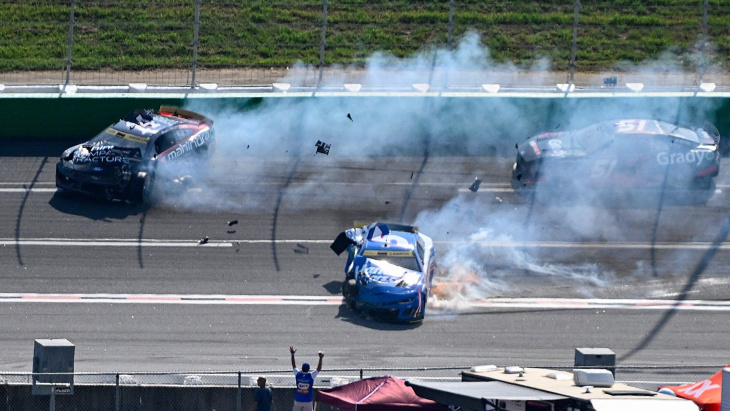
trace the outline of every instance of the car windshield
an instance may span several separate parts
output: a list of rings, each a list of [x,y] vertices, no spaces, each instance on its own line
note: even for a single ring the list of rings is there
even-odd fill
[[[132,130],[121,130],[115,125],[109,127],[90,140],[91,144],[111,145],[116,147],[131,148],[138,148],[144,150],[150,139],[150,135],[141,135],[136,133],[130,132]]]
[[[417,259],[414,255],[406,256],[400,256],[374,255],[367,257],[373,260],[385,261],[385,262],[414,271],[421,271],[420,265]]]

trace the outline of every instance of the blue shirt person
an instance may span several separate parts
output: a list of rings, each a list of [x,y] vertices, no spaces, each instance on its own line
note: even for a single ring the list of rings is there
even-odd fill
[[[259,388],[257,388],[254,394],[254,405],[253,403],[249,411],[272,411],[272,406],[273,398],[272,391],[270,387],[266,386],[266,377],[260,376],[257,380],[257,384]]]
[[[318,354],[319,356],[319,360],[317,368],[315,371],[310,372],[310,366],[307,362],[302,364],[302,369],[300,370],[296,367],[295,354],[296,350],[290,346],[291,360],[293,371],[295,373],[296,387],[294,407],[293,411],[313,411],[314,391],[313,387],[315,379],[322,368],[322,364],[324,353],[320,351]]]

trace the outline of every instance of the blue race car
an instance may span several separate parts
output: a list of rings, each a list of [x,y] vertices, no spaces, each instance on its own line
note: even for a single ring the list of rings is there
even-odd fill
[[[413,226],[375,222],[361,227],[349,229],[339,235],[329,247],[338,255],[347,250],[348,258],[345,270],[346,278],[342,287],[343,296],[347,305],[351,308],[379,319],[396,322],[415,322],[423,319],[435,269],[435,252],[432,239],[420,232]]]

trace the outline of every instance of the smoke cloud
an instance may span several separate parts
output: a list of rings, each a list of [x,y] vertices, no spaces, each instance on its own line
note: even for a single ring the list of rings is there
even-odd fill
[[[287,209],[318,209],[358,205],[367,208],[375,194],[364,192],[357,198],[338,195],[338,186],[324,183],[338,180],[352,158],[373,160],[373,168],[353,171],[347,177],[371,184],[388,181],[388,174],[377,172],[382,157],[485,156],[489,162],[508,170],[515,158],[514,144],[540,132],[572,130],[606,119],[646,117],[683,121],[712,118],[714,105],[678,98],[529,99],[511,98],[463,99],[416,96],[395,98],[365,97],[266,98],[254,108],[243,110],[230,103],[192,100],[186,108],[200,112],[215,120],[217,148],[209,165],[191,177],[196,188],[174,196],[171,205],[201,211],[270,209],[284,199]],[[566,293],[589,296],[617,279],[617,272],[599,265],[591,255],[578,251],[561,259],[522,244],[544,239],[546,232],[570,233],[571,241],[612,239],[620,242],[628,221],[621,209],[657,203],[654,199],[626,198],[606,207],[596,193],[583,185],[567,189],[581,194],[569,204],[546,193],[537,206],[524,199],[495,204],[484,200],[483,196],[458,195],[438,210],[422,210],[412,222],[437,241],[440,267],[439,283],[447,285],[430,304],[455,310],[472,300],[498,296],[541,296],[570,288]],[[397,91],[414,91],[413,84],[428,84],[431,90],[458,88],[481,91],[481,84],[500,84],[504,88],[544,84],[550,74],[550,62],[544,60],[528,68],[494,62],[476,34],[469,34],[452,50],[428,50],[403,60],[381,52],[369,58],[365,68],[353,68],[324,77],[322,87],[334,87],[350,82],[361,83],[364,91],[375,85]],[[318,69],[300,64],[291,68],[289,77],[281,81],[297,86],[316,76]],[[329,156],[314,153],[317,140],[332,144]],[[652,62],[633,70],[655,72],[662,69],[662,62]],[[632,269],[643,278],[648,268],[639,262]],[[545,228],[546,221],[562,226]],[[677,71],[673,64],[666,70]]]

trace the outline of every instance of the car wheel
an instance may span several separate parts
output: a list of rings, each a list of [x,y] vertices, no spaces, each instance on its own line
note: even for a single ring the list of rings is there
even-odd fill
[[[158,201],[157,196],[155,192],[155,175],[154,171],[149,171],[146,175],[143,181],[141,189],[141,199],[144,204],[150,205],[154,205]]]
[[[350,309],[356,309],[356,299],[358,292],[357,284],[355,279],[349,279],[342,283],[342,291],[345,302]]]

